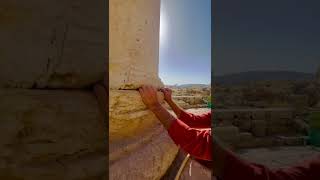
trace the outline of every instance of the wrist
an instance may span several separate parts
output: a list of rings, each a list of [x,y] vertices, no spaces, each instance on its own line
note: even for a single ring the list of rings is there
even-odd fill
[[[149,107],[150,110],[154,112],[160,109],[162,106],[160,103],[155,103],[157,104],[154,104],[150,106]]]
[[[173,102],[172,98],[168,99],[166,99],[164,100],[168,103],[173,103]]]

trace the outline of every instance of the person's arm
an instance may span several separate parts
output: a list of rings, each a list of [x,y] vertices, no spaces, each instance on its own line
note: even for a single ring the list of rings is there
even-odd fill
[[[160,121],[166,129],[170,129],[169,128],[171,124],[175,119],[175,117],[168,112],[160,103],[158,99],[157,92],[157,90],[152,86],[145,85],[138,89],[141,96],[143,102],[147,107],[150,111],[151,110]]]
[[[164,96],[164,99],[168,104],[174,112],[178,118],[180,118],[180,114],[185,111],[175,103],[172,99],[172,90],[168,88],[160,88],[160,91],[163,92]]]
[[[182,149],[197,159],[209,161],[212,161],[212,146],[211,133],[211,129],[201,129],[193,128],[178,119],[175,119],[171,124],[171,125],[168,130],[168,133],[174,142]]]
[[[205,160],[212,160],[212,148],[211,133],[211,129],[203,130],[198,129],[190,127],[182,121],[173,117],[160,103],[159,105],[155,106],[150,109],[156,116],[164,126],[167,130],[169,135],[176,144],[180,146],[181,149],[188,153],[192,156],[198,159]]]
[[[184,110],[180,107],[173,101],[171,97],[169,98],[171,99],[166,99],[166,95],[164,93],[165,97],[165,100],[167,103],[171,108],[177,116],[179,119],[182,112],[184,112]]]
[[[271,169],[264,166],[260,164],[252,163],[237,157],[237,155],[223,147],[219,141],[214,137],[213,144],[213,174],[218,177],[224,180],[244,179],[249,180],[315,180],[320,178],[320,172],[319,174],[320,164],[320,156],[316,159],[299,165],[288,168],[280,169]]]
[[[172,98],[172,90],[168,88],[162,88],[160,89],[164,94],[164,98],[165,100],[177,116],[179,119],[191,127],[202,128],[210,128],[211,122],[211,112],[208,112],[200,115],[196,115],[191,113],[189,113],[184,110],[175,103]]]
[[[175,143],[181,147],[185,151],[195,158],[203,160],[211,160],[212,151],[211,130],[207,129],[208,130],[201,130],[189,127],[188,125],[172,116],[159,102],[157,98],[157,93],[155,88],[151,86],[144,86],[139,89],[142,99],[145,104],[156,116],[163,125],[167,129],[168,133]]]

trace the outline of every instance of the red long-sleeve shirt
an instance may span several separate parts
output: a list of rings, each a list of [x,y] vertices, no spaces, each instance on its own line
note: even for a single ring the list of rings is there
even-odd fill
[[[231,152],[227,151],[226,166],[224,169],[223,180],[234,180],[238,179],[255,180],[320,180],[320,155],[310,161],[307,161],[298,165],[289,168],[272,170],[264,166],[246,161],[239,158]],[[212,138],[210,126],[211,124],[211,112],[200,115],[195,115],[190,113],[182,112],[179,118],[173,122],[168,130],[170,136],[177,145],[192,156],[201,160],[212,161]],[[208,128],[206,129],[200,129],[202,128]]]
[[[180,148],[187,152],[194,157],[201,160],[212,160],[212,149],[211,130],[210,126],[211,122],[211,112],[200,115],[196,115],[188,113],[182,111],[179,118],[172,122],[168,131],[169,134],[175,143],[180,146]],[[205,128],[207,129],[200,129]]]

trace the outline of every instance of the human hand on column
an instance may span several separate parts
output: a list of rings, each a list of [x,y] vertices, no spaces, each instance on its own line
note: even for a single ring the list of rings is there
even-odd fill
[[[149,110],[150,110],[155,114],[158,119],[163,125],[168,130],[171,124],[175,119],[168,111],[168,110],[163,107],[158,99],[157,90],[155,87],[148,85],[143,85],[140,89],[139,87],[139,92],[141,96],[142,100]]]
[[[151,110],[153,110],[161,105],[159,101],[157,93],[157,89],[153,86],[149,85],[143,85],[143,86],[139,88],[139,92],[141,96],[142,100],[147,107]]]
[[[163,92],[165,101],[166,101],[177,116],[178,117],[180,117],[181,113],[184,110],[178,106],[172,99],[172,90],[168,88],[161,88],[160,91]]]
[[[172,100],[172,90],[168,88],[161,88],[160,91],[163,92],[165,101],[167,101],[168,102]]]

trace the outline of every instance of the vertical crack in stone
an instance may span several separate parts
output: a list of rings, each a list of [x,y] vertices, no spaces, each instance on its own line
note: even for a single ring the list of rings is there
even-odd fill
[[[48,73],[50,69],[51,60],[52,59],[48,58],[46,66],[46,73]]]
[[[61,41],[61,48],[60,48],[57,46],[58,53],[57,51],[57,57],[55,62],[50,59],[48,59],[47,73],[46,84],[49,84],[53,79],[53,81],[58,78],[59,79],[63,76],[68,76],[69,78],[71,73],[69,73],[65,75],[61,75],[58,73],[57,72],[58,67],[62,64],[64,54],[64,50],[67,37],[69,30],[69,24],[65,24],[64,32],[63,33],[63,37]],[[50,68],[51,66],[51,70]]]
[[[58,32],[56,27],[53,27],[51,33],[51,37],[49,40],[48,45],[51,49],[45,64],[43,72],[38,76],[33,84],[32,83],[31,89],[44,88],[46,88],[51,77],[57,67],[62,61],[63,50],[67,32],[68,32],[68,25],[65,25],[65,28],[63,32],[63,36],[61,46],[59,49],[59,45],[57,35]]]
[[[58,63],[56,64],[60,64],[63,58],[64,51],[64,47],[67,37],[67,35],[69,30],[69,26],[67,23],[65,26],[65,30],[63,36],[62,42],[61,45],[61,49],[60,54],[58,58]]]

